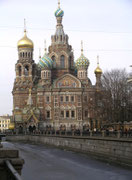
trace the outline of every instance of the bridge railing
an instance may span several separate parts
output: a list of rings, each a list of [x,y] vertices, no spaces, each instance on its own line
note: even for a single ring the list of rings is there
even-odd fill
[[[21,176],[19,175],[17,171],[16,171],[12,165],[9,160],[5,160],[5,162],[6,168],[8,173],[7,174],[8,177],[6,178],[9,180],[22,180]]]
[[[41,131],[27,132],[19,133],[11,132],[13,133],[8,133],[8,135],[10,134],[14,135],[12,134],[25,134],[30,135],[28,134],[33,135],[41,135],[52,136],[50,135],[59,136],[73,136],[94,137],[102,137],[119,138],[132,138],[132,131],[120,131],[122,130],[115,131],[117,130],[113,131],[105,130],[100,131],[84,130],[82,131],[78,129],[78,130],[67,131],[65,130],[56,130],[58,131],[52,130],[45,130]]]

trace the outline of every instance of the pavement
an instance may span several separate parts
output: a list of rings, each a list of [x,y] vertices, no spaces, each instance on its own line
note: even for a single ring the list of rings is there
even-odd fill
[[[95,160],[95,159],[86,155],[73,152],[59,149],[50,147],[44,145],[40,145],[21,143],[17,143],[3,142],[3,146],[5,147],[16,148],[20,151],[20,155],[25,161],[22,172],[22,176],[23,180],[132,180],[132,170],[124,169],[126,168],[119,167]]]

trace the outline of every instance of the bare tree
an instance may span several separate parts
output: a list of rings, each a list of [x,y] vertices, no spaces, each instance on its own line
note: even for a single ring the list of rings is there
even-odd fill
[[[130,98],[132,94],[130,86],[128,82],[127,81],[129,76],[125,69],[119,70],[121,69],[113,69],[113,70],[105,72],[102,77],[102,85],[104,89],[105,93],[104,94],[104,112],[106,116],[106,120],[110,122],[121,122],[128,121],[132,119],[132,103],[131,98]]]

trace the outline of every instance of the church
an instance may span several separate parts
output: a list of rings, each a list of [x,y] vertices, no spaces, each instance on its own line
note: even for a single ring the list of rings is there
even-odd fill
[[[39,62],[37,65],[33,59],[34,43],[27,36],[26,27],[24,30],[24,34],[23,38],[19,40],[17,45],[18,51],[18,59],[15,68],[16,76],[14,82],[12,94],[13,94],[13,116],[15,124],[15,128],[18,129],[27,130],[32,127],[39,130],[44,130],[48,129],[61,130],[88,129],[92,129],[96,128],[100,129],[102,125],[102,120],[103,114],[101,108],[101,94],[102,90],[101,81],[102,70],[99,66],[99,61],[97,56],[97,66],[94,71],[96,79],[95,85],[92,84],[88,76],[88,68],[90,63],[88,59],[84,56],[83,49],[83,42],[81,48],[80,57],[76,60],[74,60],[74,53],[72,47],[68,41],[69,37],[64,31],[62,21],[64,15],[64,11],[60,7],[60,3],[59,1],[57,10],[55,11],[55,15],[57,22],[55,34],[51,36],[51,44],[47,50],[45,46],[45,51],[44,55],[39,57]]]

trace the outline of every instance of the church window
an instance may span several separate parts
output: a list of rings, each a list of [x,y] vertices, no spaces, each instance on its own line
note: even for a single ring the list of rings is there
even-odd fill
[[[45,76],[45,71],[44,73],[44,78]]]
[[[82,77],[82,71],[81,73],[81,79]]]
[[[74,102],[74,96],[71,96],[71,102]]]
[[[75,111],[71,111],[71,117],[74,118],[75,116]]]
[[[20,77],[21,75],[21,71],[22,73],[21,66],[18,67],[19,75]]]
[[[69,111],[66,111],[66,118],[69,118]]]
[[[48,77],[50,77],[50,72],[48,72]]]
[[[24,51],[23,53],[23,58],[24,56]]]
[[[69,102],[69,96],[66,96],[66,102]]]
[[[32,57],[32,51],[31,53],[31,59]]]
[[[28,57],[30,57],[30,51],[28,54]]]
[[[56,66],[56,60],[55,56],[52,56],[51,58],[53,62],[53,68],[57,67]]]
[[[29,74],[29,66],[26,65],[24,70],[25,74],[25,76],[28,76]]]
[[[62,36],[61,34],[60,39],[62,42]]]
[[[85,110],[85,117],[88,117],[88,112],[89,111]]]
[[[60,58],[60,66],[61,68],[65,68],[65,56],[63,54]]]
[[[25,54],[27,58],[27,51]]]
[[[60,96],[60,101],[63,102],[63,96]]]
[[[46,102],[49,102],[50,100],[49,96],[46,96]]]
[[[20,53],[20,57],[22,57],[22,53]]]
[[[64,111],[61,111],[61,114],[60,114],[63,119],[64,117]]]
[[[47,118],[50,118],[50,111],[48,111],[46,112]]]

